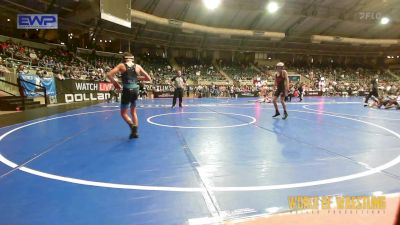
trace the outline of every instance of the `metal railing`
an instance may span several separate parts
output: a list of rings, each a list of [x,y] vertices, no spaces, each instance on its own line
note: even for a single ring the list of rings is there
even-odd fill
[[[0,90],[4,92],[13,96],[18,96],[19,94],[19,88],[17,84],[7,81],[3,79],[0,79]]]
[[[22,95],[23,93],[23,85],[22,87],[21,82],[28,83],[37,87],[38,87],[43,90],[43,96],[45,100],[45,104],[46,108],[48,104],[48,99],[47,92],[46,88],[44,86],[38,85],[34,83],[24,80],[20,78],[17,79],[20,85],[19,86],[21,89],[22,94],[21,92]],[[41,95],[40,92],[39,94]]]
[[[17,84],[3,80],[0,79],[0,90],[13,96],[15,96],[17,97],[18,95],[14,93],[10,92],[4,89],[8,89],[3,87],[6,87],[8,84],[8,88],[10,88],[10,86],[15,87],[13,88],[17,90],[18,93],[20,90],[20,86]],[[23,95],[22,97],[19,93],[20,100],[21,98],[23,108],[25,109],[25,99]]]
[[[11,57],[12,58],[5,58],[7,68],[8,67],[12,67],[16,65],[12,64],[11,63],[23,64],[29,66],[31,66],[32,62],[33,61],[21,60],[15,59]]]
[[[54,64],[48,64],[50,63],[44,64],[43,62],[39,61],[37,66],[36,66],[32,64],[32,61],[20,60],[15,59],[11,58],[5,58],[7,68],[8,67],[14,67],[18,65],[22,64],[28,67],[28,68],[35,69],[42,69],[47,70],[51,69]]]

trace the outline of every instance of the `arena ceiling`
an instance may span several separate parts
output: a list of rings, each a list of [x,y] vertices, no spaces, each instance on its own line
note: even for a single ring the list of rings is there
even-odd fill
[[[362,54],[366,55],[381,54],[398,54],[400,50],[399,46],[384,47],[380,46],[354,46],[347,44],[331,43],[313,44],[310,40],[311,35],[323,35],[362,38],[400,39],[400,0],[276,0],[280,5],[280,10],[274,14],[269,14],[265,8],[268,1],[264,0],[223,0],[220,6],[212,11],[205,8],[201,0],[131,0],[132,8],[144,12],[164,18],[177,20],[215,27],[264,31],[283,32],[286,36],[282,41],[273,41],[264,38],[250,37],[223,37],[216,35],[201,33],[186,33],[179,29],[148,23],[144,24],[132,23],[132,28],[127,28],[104,21],[99,20],[99,0],[73,0],[69,1],[53,0],[3,0],[0,9],[5,13],[33,13],[54,12],[59,14],[60,20],[64,28],[77,33],[84,33],[94,29],[98,25],[96,33],[99,37],[108,36],[113,39],[119,38],[139,43],[154,45],[161,47],[171,47],[205,49],[217,49],[231,51],[261,51],[295,53],[328,54]],[[386,25],[380,24],[378,19],[383,16],[388,16],[392,21]]]

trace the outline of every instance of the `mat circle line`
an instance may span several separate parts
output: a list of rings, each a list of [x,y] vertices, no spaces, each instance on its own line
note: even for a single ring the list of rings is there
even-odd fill
[[[16,168],[21,171],[34,175],[50,179],[82,185],[100,187],[117,189],[140,190],[162,191],[175,192],[200,192],[205,191],[204,188],[196,187],[184,187],[162,186],[133,185],[93,181],[61,176],[32,169],[24,166],[20,166],[6,158],[0,153],[0,162],[14,169]],[[209,187],[211,191],[220,192],[237,192],[260,191],[285,189],[298,188],[328,184],[351,180],[368,176],[379,172],[394,166],[400,163],[400,155],[392,160],[382,165],[369,169],[366,171],[339,177],[294,183],[272,185],[260,186],[224,187]],[[26,124],[15,128],[5,133],[0,136],[0,143],[5,137],[18,130],[37,124],[49,121],[68,117],[112,111],[116,110],[103,110],[101,111],[94,111],[50,118]],[[369,122],[337,115],[324,114],[310,111],[294,110],[287,110],[290,112],[298,112],[312,114],[317,114],[332,117],[340,118],[359,122],[382,129],[392,134],[396,137],[400,139],[400,134],[382,126]]]
[[[256,122],[256,118],[247,115],[231,113],[227,113],[207,112],[175,112],[177,113],[172,113],[158,114],[147,118],[147,122],[154,125],[159,126],[171,128],[195,129],[213,129],[230,128],[239,127],[248,125],[252,124]],[[178,115],[180,114],[216,114],[229,115],[240,116],[248,118],[252,119],[251,120],[250,122],[233,125],[217,126],[188,126],[170,125],[153,122],[152,119],[159,117],[171,115]]]

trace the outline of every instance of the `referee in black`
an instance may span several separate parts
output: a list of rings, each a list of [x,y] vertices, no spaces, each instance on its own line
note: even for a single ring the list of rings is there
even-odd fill
[[[377,99],[379,98],[378,89],[378,75],[375,75],[373,79],[371,81],[371,89],[368,95],[365,100],[364,105],[364,107],[368,106],[368,100],[373,96],[377,97],[376,98],[372,98],[375,100],[373,101],[377,101],[375,99]]]
[[[186,82],[187,81],[183,78],[182,73],[179,69],[177,72],[177,75],[171,79],[175,88],[173,100],[172,107],[170,108],[174,108],[176,104],[176,99],[179,98],[179,107],[182,107],[182,100],[184,92],[184,87]]]

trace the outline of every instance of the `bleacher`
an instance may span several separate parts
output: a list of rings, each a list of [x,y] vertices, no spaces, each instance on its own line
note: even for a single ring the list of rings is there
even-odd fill
[[[26,72],[43,77],[55,77],[60,80],[71,79],[93,81],[107,81],[106,72],[121,62],[121,53],[97,52],[87,49],[78,49],[77,54],[69,52],[64,46],[51,44],[47,45],[28,42],[29,46],[17,43],[15,39],[3,39],[0,43],[0,54],[1,58],[0,73],[14,74],[19,64],[26,65]],[[361,68],[356,66],[343,68],[339,66],[328,66],[324,65],[309,67],[288,63],[287,71],[302,75],[308,79],[302,81],[307,90],[318,90],[318,82],[321,77],[325,77],[327,93],[332,96],[349,90],[360,91],[368,90],[369,83],[375,74],[379,74],[381,90],[389,90],[393,93],[399,90],[399,76],[392,71],[383,69],[377,70],[369,68]],[[215,85],[227,85],[228,81],[217,69],[220,69],[230,76],[238,87],[244,89],[250,89],[255,79],[273,83],[275,71],[272,67],[255,66],[250,64],[236,63],[222,63],[215,67],[210,59],[201,59],[182,57],[178,57],[174,59],[192,85],[210,86]],[[147,71],[153,79],[153,85],[170,85],[170,80],[176,73],[167,58],[149,54],[136,55],[135,61]]]
[[[183,73],[198,84],[203,85],[221,84],[225,84],[229,81],[220,73],[218,71],[215,67],[211,62],[211,59],[197,60],[199,59],[191,58],[179,57],[174,59],[182,68]]]
[[[223,64],[222,70],[231,76],[235,81],[240,81],[238,82],[244,81],[242,82],[248,81],[252,81],[258,74],[259,76],[259,72],[249,65],[242,64],[236,63],[231,63],[229,64]]]

